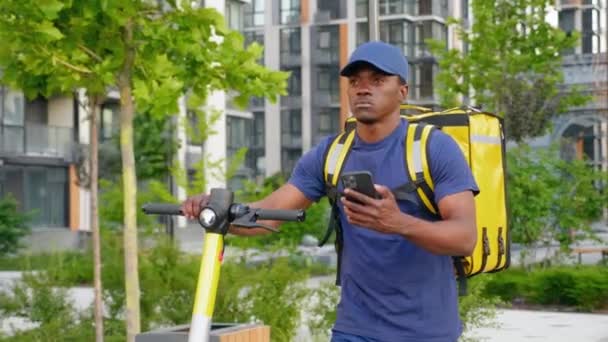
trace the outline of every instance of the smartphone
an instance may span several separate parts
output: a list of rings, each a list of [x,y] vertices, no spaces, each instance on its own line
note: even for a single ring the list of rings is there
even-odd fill
[[[349,188],[361,193],[367,196],[374,198],[379,198],[379,194],[376,192],[372,178],[371,172],[365,171],[355,171],[353,172],[348,172],[341,175],[341,179],[344,189]]]

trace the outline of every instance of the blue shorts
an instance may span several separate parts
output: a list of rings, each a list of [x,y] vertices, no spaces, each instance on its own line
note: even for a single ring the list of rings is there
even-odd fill
[[[380,341],[372,338],[355,335],[350,334],[332,330],[332,334],[331,341],[329,342],[382,342]]]
[[[332,330],[332,333],[331,342],[380,342],[380,341],[372,338],[359,336]]]

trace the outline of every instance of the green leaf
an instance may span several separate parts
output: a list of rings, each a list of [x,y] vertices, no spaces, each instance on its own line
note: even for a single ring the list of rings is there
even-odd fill
[[[58,15],[59,12],[64,8],[64,4],[62,2],[55,0],[44,0],[42,1],[38,1],[38,5],[39,9],[43,12],[46,18],[46,19],[51,20],[57,19]]]
[[[36,27],[36,32],[47,35],[48,36],[53,40],[59,40],[63,38],[64,36],[54,25],[51,21],[45,21]]]

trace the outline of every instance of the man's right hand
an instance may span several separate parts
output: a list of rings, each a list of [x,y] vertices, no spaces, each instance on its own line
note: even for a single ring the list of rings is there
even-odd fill
[[[181,206],[181,210],[184,216],[188,219],[197,219],[203,207],[207,206],[209,199],[209,195],[205,194],[202,194],[194,196],[188,198],[183,202]]]

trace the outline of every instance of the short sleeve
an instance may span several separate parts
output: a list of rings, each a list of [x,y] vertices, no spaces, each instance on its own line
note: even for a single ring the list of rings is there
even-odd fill
[[[323,168],[325,152],[333,137],[327,137],[320,142],[320,143],[304,154],[298,161],[288,182],[297,188],[310,200],[316,202],[327,194],[323,177]]]
[[[434,130],[429,139],[428,154],[429,152],[429,165],[434,185],[435,203],[439,203],[440,200],[446,196],[465,191],[472,191],[475,195],[479,193],[479,190],[470,168],[461,149],[452,137],[439,130]]]

